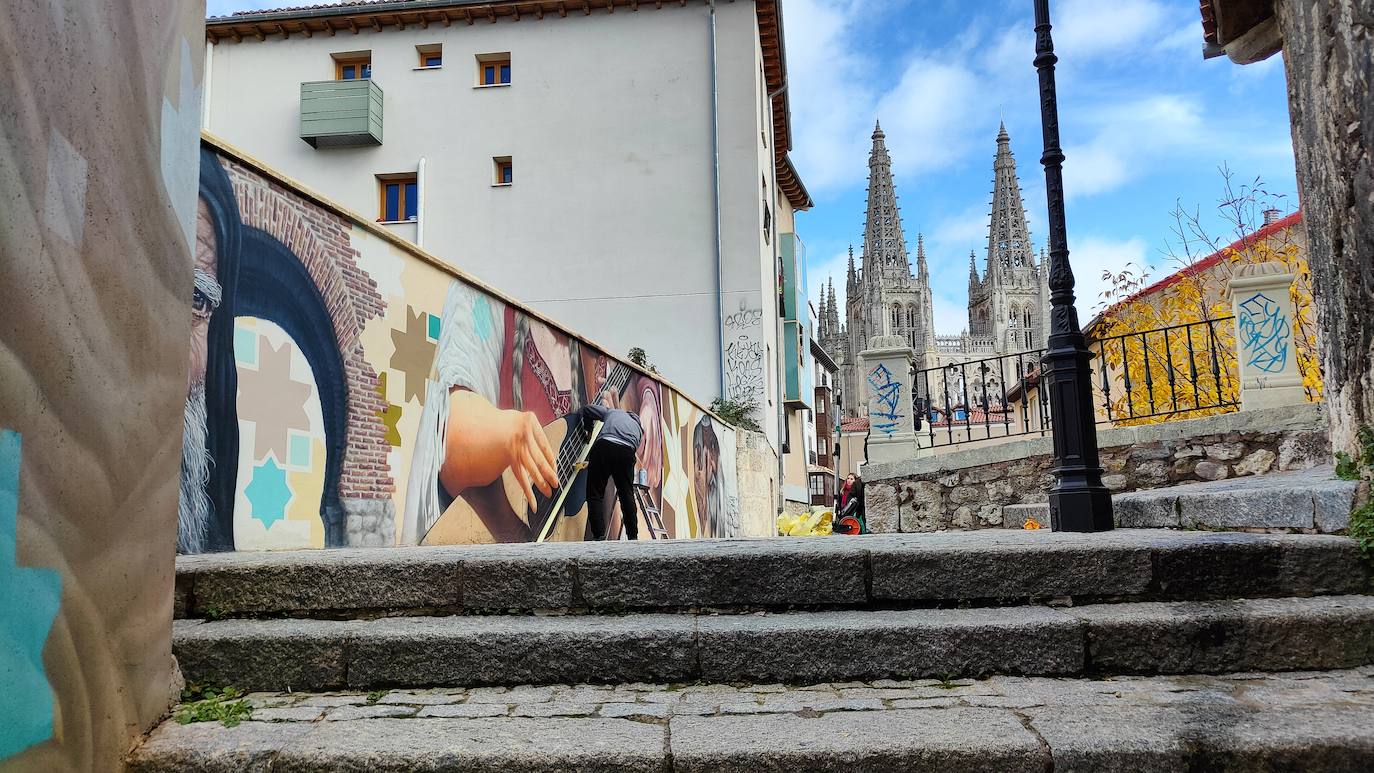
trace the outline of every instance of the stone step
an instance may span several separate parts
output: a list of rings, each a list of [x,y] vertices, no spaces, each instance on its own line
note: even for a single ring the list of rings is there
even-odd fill
[[[1131,492],[1112,496],[1117,525],[1129,528],[1297,530],[1321,533],[1345,532],[1349,525],[1349,516],[1354,507],[1358,482],[1338,479],[1332,467],[1277,473]]]
[[[899,770],[903,771],[1188,770],[1298,770],[1353,771],[1374,769],[1374,668],[1339,671],[1211,676],[1121,677],[1103,680],[997,677],[976,681],[925,681],[738,686],[715,684],[484,688],[340,694],[263,694],[247,696],[255,710],[250,720],[230,729],[217,723],[163,724],[127,760],[134,773],[181,771],[537,771],[541,770],[695,772]]]
[[[1028,606],[997,608],[892,610],[845,610],[727,615],[654,613],[621,615],[404,617],[367,620],[265,619],[260,620],[180,621],[174,628],[174,652],[186,679],[254,690],[316,690],[353,688],[677,681],[754,682],[1022,674],[1033,675],[1215,673],[1230,671],[1347,668],[1374,662],[1374,597],[1368,595],[1199,602],[1138,602],[1063,608]]]
[[[622,611],[713,609],[730,610],[931,605],[948,602],[1074,598],[1188,599],[1361,593],[1369,589],[1370,571],[1351,539],[1317,535],[1216,534],[1155,529],[1086,534],[1009,530],[823,538],[543,544],[244,553],[180,557],[177,564],[177,616],[195,618],[282,616],[334,618],[547,610]]]

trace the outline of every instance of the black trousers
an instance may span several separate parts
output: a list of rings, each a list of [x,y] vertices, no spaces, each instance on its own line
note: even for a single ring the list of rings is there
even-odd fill
[[[605,440],[598,440],[593,446],[588,456],[587,490],[588,518],[594,540],[606,540],[606,514],[605,491],[608,479],[613,479],[621,506],[621,514],[628,538],[632,540],[637,539],[638,526],[633,484],[636,450],[625,445]]]

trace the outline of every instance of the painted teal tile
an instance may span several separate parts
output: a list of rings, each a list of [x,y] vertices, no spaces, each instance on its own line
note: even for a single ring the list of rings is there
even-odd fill
[[[299,469],[308,469],[311,465],[311,439],[308,435],[293,433],[289,435],[289,465]]]
[[[441,323],[440,317],[429,313],[428,318],[428,337],[433,340],[437,341],[440,337]]]
[[[0,429],[0,685],[5,685],[0,691],[0,761],[53,736],[54,697],[44,667],[42,652],[61,603],[61,575],[53,569],[20,567],[16,564],[17,519],[21,441],[19,433]]]
[[[234,348],[236,360],[239,364],[251,367],[258,367],[258,335],[256,330],[236,326],[234,332]]]

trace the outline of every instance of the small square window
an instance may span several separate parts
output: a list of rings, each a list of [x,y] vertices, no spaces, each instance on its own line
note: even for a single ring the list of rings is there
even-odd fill
[[[416,176],[412,174],[400,174],[396,175],[379,175],[379,222],[400,222],[417,220],[418,210],[418,189]]]
[[[509,185],[513,183],[513,166],[511,156],[493,158],[494,170],[494,185]]]
[[[371,70],[370,51],[359,54],[334,55],[336,80],[366,80],[371,78]]]
[[[416,46],[418,60],[420,68],[437,68],[442,66],[442,44],[430,44]]]
[[[476,58],[477,64],[477,86],[490,86],[509,85],[511,81],[511,62],[510,53],[477,54]]]

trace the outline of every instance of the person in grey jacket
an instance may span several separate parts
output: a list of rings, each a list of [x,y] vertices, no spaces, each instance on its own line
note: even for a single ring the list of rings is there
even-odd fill
[[[608,479],[613,479],[621,506],[621,514],[628,539],[634,540],[638,538],[637,510],[634,498],[634,472],[636,454],[643,437],[643,431],[638,415],[623,410],[592,404],[581,408],[583,426],[589,431],[597,420],[603,425],[588,455],[587,490],[588,518],[594,540],[606,540],[605,489]]]

